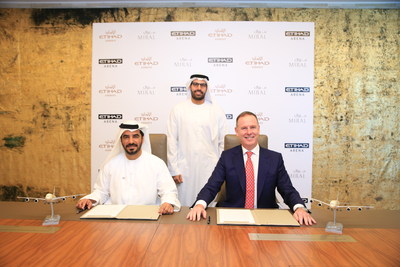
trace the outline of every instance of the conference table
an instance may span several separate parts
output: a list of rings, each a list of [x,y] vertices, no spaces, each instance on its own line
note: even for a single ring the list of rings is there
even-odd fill
[[[190,208],[184,206],[181,211],[172,215],[162,215],[157,221],[102,219],[80,219],[81,213],[77,215],[74,201],[68,201],[55,205],[55,213],[61,216],[59,225],[41,226],[45,216],[50,214],[50,206],[42,203],[20,202],[0,202],[0,266],[188,266],[334,266],[400,266],[400,211],[377,210],[337,212],[337,221],[344,224],[343,234],[325,232],[325,224],[333,219],[332,211],[317,207],[311,211],[317,221],[317,225],[294,227],[228,225],[216,225],[216,208],[208,208],[209,224],[206,219],[194,223],[185,219]]]

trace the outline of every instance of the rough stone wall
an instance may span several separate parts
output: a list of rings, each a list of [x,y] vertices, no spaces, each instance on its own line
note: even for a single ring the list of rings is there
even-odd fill
[[[0,50],[2,57],[0,66],[0,200],[13,200],[20,195],[42,196],[55,186],[58,194],[88,193],[90,189],[91,51],[92,22],[216,21],[282,21],[315,22],[315,89],[314,114],[313,197],[323,200],[335,199],[339,193],[340,201],[355,204],[371,204],[380,209],[399,209],[400,204],[399,111],[400,100],[399,85],[399,10],[284,9],[179,8],[133,9],[75,9],[67,10],[13,9],[0,9]]]

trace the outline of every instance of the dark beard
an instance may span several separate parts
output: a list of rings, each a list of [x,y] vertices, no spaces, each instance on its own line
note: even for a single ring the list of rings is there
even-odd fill
[[[200,96],[199,97],[195,95],[195,92],[197,91],[191,91],[191,95],[193,99],[199,101],[199,100],[203,100],[205,97],[205,93]]]
[[[141,150],[142,144],[137,145],[133,144],[129,144],[125,147],[124,148],[125,152],[129,155],[134,155],[136,154]],[[130,151],[128,146],[133,146],[137,148],[136,150],[132,151]]]

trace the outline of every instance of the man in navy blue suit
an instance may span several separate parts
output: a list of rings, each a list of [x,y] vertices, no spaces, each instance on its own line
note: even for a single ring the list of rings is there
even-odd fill
[[[198,194],[195,204],[188,214],[187,219],[194,221],[206,217],[206,208],[214,199],[224,182],[226,187],[226,199],[217,205],[221,207],[254,208],[278,208],[276,201],[275,189],[277,189],[286,204],[294,211],[293,216],[300,224],[311,225],[316,223],[303,204],[303,202],[297,190],[293,187],[284,165],[283,159],[281,154],[267,149],[261,148],[258,144],[258,139],[260,132],[260,128],[256,114],[246,111],[237,116],[235,131],[240,140],[241,145],[232,148],[223,152],[212,174],[207,183]],[[251,191],[246,183],[246,172],[245,167],[247,159],[247,153],[251,159],[251,168],[253,185]]]

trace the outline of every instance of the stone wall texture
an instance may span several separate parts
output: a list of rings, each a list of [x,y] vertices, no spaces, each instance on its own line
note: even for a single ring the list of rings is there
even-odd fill
[[[130,8],[126,9],[0,9],[0,51],[2,56],[0,66],[0,200],[15,200],[17,196],[41,197],[54,187],[58,195],[90,192],[91,72],[92,22],[230,21],[283,21],[315,23],[315,88],[314,111],[313,197],[326,201],[338,198],[344,203],[373,205],[378,209],[398,210],[400,206],[400,160],[399,113],[400,107],[399,69],[400,10],[295,9],[231,8]]]

